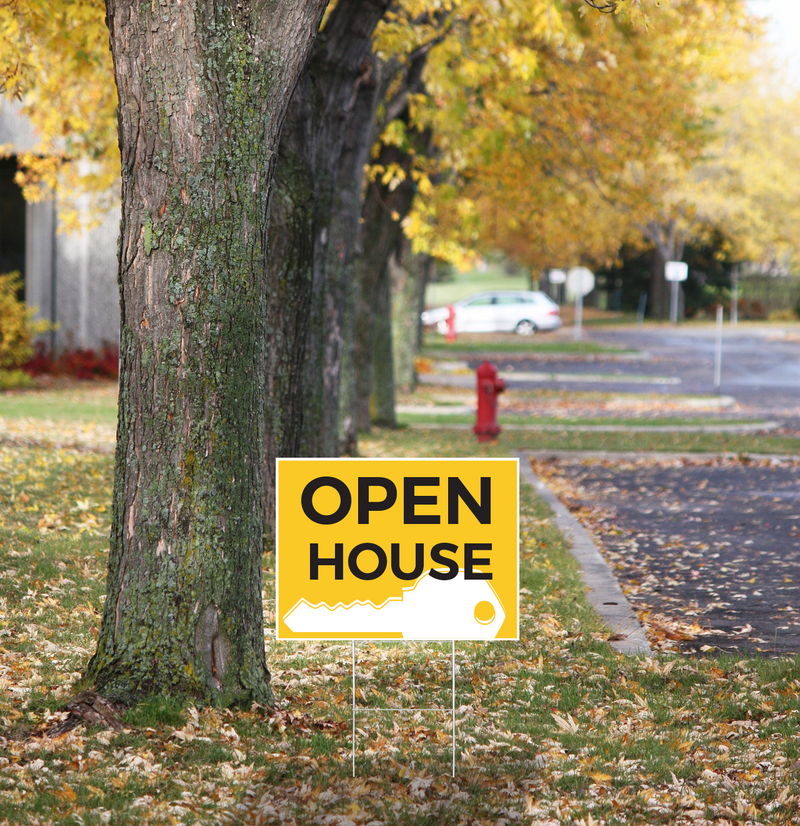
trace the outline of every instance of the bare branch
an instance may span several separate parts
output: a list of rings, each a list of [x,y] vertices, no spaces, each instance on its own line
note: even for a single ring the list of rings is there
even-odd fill
[[[622,0],[584,0],[585,3],[594,9],[605,14],[611,14],[615,13],[620,1]]]

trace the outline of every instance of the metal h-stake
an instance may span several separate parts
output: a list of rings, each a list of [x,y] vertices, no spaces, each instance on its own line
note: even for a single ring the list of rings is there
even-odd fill
[[[356,708],[355,652],[355,638],[351,642],[352,704],[352,724],[351,747],[352,777],[355,777],[355,752],[356,718],[357,711],[380,711],[403,712],[432,711],[443,711],[442,707],[436,708]],[[456,693],[455,670],[455,641],[451,640],[451,686],[452,704],[451,708],[452,720],[452,776],[455,777],[456,746]]]

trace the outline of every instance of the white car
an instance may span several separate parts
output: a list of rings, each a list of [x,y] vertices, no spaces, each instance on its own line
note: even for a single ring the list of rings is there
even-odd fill
[[[523,335],[530,335],[539,330],[554,330],[562,326],[558,305],[542,292],[536,291],[491,291],[468,296],[454,303],[456,333],[513,332]],[[424,326],[435,326],[439,333],[447,334],[449,306],[428,309],[420,316]]]

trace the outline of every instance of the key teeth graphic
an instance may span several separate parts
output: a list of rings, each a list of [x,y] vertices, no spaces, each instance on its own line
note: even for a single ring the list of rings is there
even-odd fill
[[[404,587],[402,597],[390,597],[379,605],[369,600],[355,600],[347,604],[340,601],[333,606],[323,602],[313,604],[304,599],[299,600],[283,617],[284,624],[294,633],[310,633],[321,636],[327,633],[344,634],[351,633],[400,634],[407,639],[490,639],[496,637],[505,619],[505,611],[489,580],[465,580],[463,569],[459,569],[460,577],[445,581],[434,579],[427,570],[410,587]]]

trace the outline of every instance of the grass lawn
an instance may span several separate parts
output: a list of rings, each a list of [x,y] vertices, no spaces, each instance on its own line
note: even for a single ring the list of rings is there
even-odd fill
[[[635,418],[629,417],[597,417],[591,418],[523,415],[511,413],[501,413],[498,421],[502,424],[522,424],[534,427],[538,425],[557,426],[614,426],[629,427],[632,431],[650,427],[675,426],[726,426],[734,424],[763,424],[763,419],[727,419],[692,417],[683,418],[679,417]],[[422,409],[398,414],[398,420],[403,424],[445,423],[450,424],[475,424],[475,414],[447,413],[447,405],[439,405],[435,411]]]
[[[68,381],[53,389],[22,390],[0,393],[0,417],[13,419],[18,418],[66,420],[83,424],[116,424],[117,397],[117,383],[108,381],[86,382]]]
[[[224,821],[235,824],[552,824],[792,823],[800,805],[800,661],[793,658],[623,658],[606,645],[608,635],[586,604],[576,568],[545,506],[524,488],[521,505],[521,634],[519,642],[457,644],[457,777],[450,777],[450,717],[445,712],[360,713],[357,730],[357,779],[350,777],[350,644],[276,642],[273,636],[274,556],[267,552],[264,563],[266,646],[279,708],[231,710],[197,709],[176,699],[149,701],[126,712],[124,733],[81,728],[51,740],[40,731],[63,716],[59,706],[70,694],[94,647],[103,595],[112,474],[111,457],[84,452],[0,445],[0,824],[186,824]],[[450,705],[450,645],[393,643],[357,645],[358,704],[367,707]],[[376,433],[362,442],[366,456],[506,455],[524,443],[508,431],[497,445],[479,445],[465,432],[404,430]]]
[[[456,273],[453,279],[443,282],[437,282],[429,284],[426,291],[425,302],[426,307],[444,306],[450,304],[474,293],[490,290],[531,290],[531,284],[529,275],[521,271],[510,275],[499,265],[490,265],[483,271],[477,269],[462,273]]]
[[[479,335],[467,337],[462,336],[457,342],[448,343],[442,338],[426,337],[422,350],[422,356],[440,359],[455,358],[477,354],[491,355],[496,353],[533,355],[538,354],[598,354],[615,355],[636,353],[633,351],[588,341],[550,340],[537,335],[532,338],[517,336],[494,336],[482,340]]]
[[[800,451],[800,438],[762,433],[712,433],[648,432],[641,430],[625,432],[537,431],[503,430],[498,447],[479,445],[469,429],[426,428],[423,423],[417,426],[382,432],[379,444],[389,457],[394,450],[400,455],[445,456],[496,455],[490,451],[497,450],[508,452],[530,450],[583,450],[683,452],[729,452],[739,454],[766,454],[797,455]],[[447,450],[455,451],[448,455]]]

